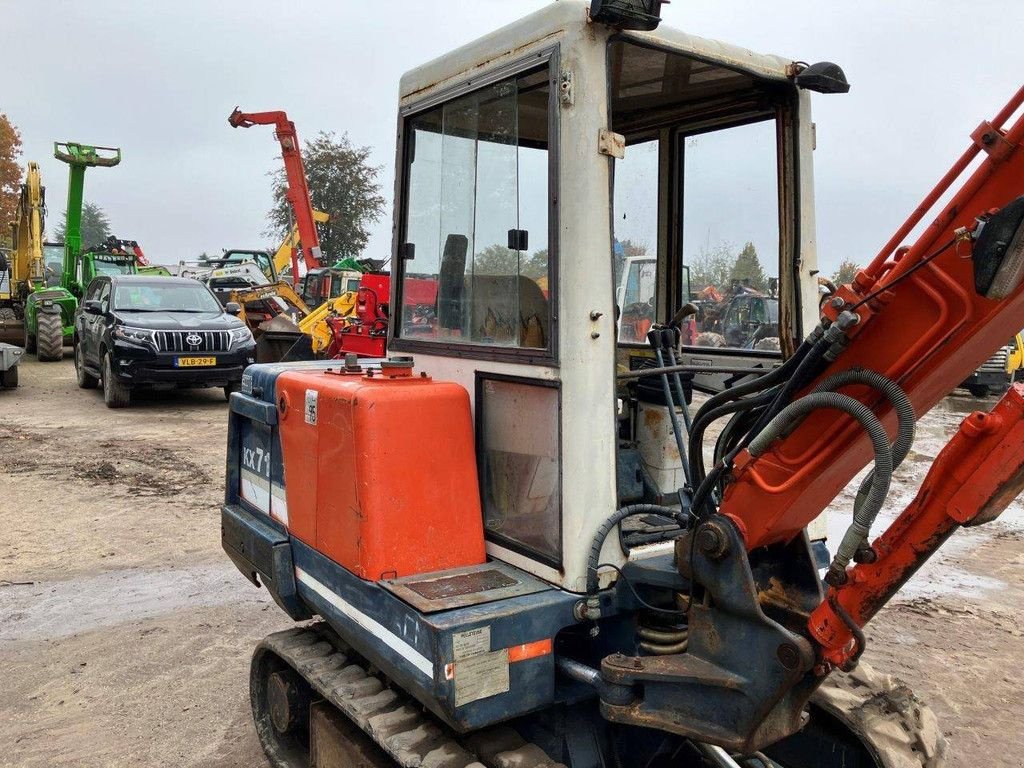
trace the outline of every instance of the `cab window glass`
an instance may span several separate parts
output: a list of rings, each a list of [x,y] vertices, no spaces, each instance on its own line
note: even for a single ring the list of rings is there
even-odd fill
[[[561,561],[562,539],[560,507],[559,392],[557,388],[532,382],[483,379],[478,380],[479,454],[482,500],[485,530],[489,538],[512,548],[522,550],[555,566]]]
[[[777,136],[774,119],[683,138],[684,158],[682,231],[683,261],[690,267],[690,299],[698,309],[691,328],[691,345],[764,350],[779,350],[778,299],[779,233]],[[733,169],[725,175],[722,168]]]
[[[406,124],[406,181],[403,238],[404,275],[401,287],[401,337],[412,339],[538,349],[550,348],[548,229],[549,188],[548,128],[550,91],[547,67],[484,87],[410,118]]]
[[[624,158],[615,160],[613,206],[613,255],[614,275],[617,287],[616,302],[620,317],[618,341],[628,343],[646,343],[647,332],[657,317],[657,276],[659,141],[649,140],[628,146]]]

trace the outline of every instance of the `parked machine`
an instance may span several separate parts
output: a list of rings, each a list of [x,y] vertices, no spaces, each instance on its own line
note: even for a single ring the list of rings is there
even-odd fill
[[[29,293],[44,289],[48,284],[43,238],[45,225],[45,188],[42,184],[38,163],[29,162],[25,181],[21,186],[15,221],[11,223],[11,249],[0,255],[0,382],[5,389],[17,386],[18,374],[17,365],[25,349],[8,342],[21,342],[26,338],[25,323],[25,306]]]
[[[1018,332],[1009,343],[1000,348],[977,368],[960,386],[966,389],[975,397],[984,397],[1005,392],[1012,382],[1019,380],[1024,372],[1024,335]]]
[[[25,347],[28,352],[37,354],[39,361],[62,360],[64,343],[71,343],[74,312],[86,286],[98,274],[134,274],[137,270],[137,265],[145,260],[135,242],[109,238],[103,243],[82,245],[81,227],[85,170],[91,167],[112,167],[120,164],[121,152],[118,148],[96,147],[70,142],[54,144],[56,158],[69,165],[69,182],[62,266],[59,282],[55,285],[49,284],[28,292],[24,306]]]
[[[231,404],[222,544],[239,569],[295,620],[322,619],[263,639],[253,655],[250,692],[257,733],[273,766],[489,766],[804,768],[942,766],[943,739],[925,705],[858,663],[866,642],[862,628],[957,528],[993,521],[1024,485],[1024,387],[1015,384],[990,413],[972,413],[937,457],[918,495],[880,536],[874,528],[895,468],[911,448],[915,421],[1018,330],[1024,307],[1024,119],[1007,124],[1024,102],[1024,87],[998,116],[975,131],[971,148],[871,263],[819,309],[814,229],[811,93],[843,93],[850,87],[834,63],[802,64],[657,27],[659,2],[560,1],[401,78],[391,306],[387,360],[251,365]],[[694,136],[757,130],[779,180],[762,205],[778,204],[779,350],[680,347],[680,328],[697,308],[682,294],[680,237],[689,220],[677,197],[691,180],[684,158]],[[645,342],[617,337],[612,249],[620,216],[614,189],[642,141],[654,168],[645,197],[658,205],[655,319]],[[813,546],[806,529],[871,460],[845,537]],[[729,386],[689,413],[684,375],[727,374]],[[544,285],[520,272],[526,253],[547,253]],[[672,466],[655,477],[640,458],[650,440]],[[911,246],[903,241],[947,190],[949,200]],[[734,150],[720,181],[748,180]],[[979,155],[981,161],[958,187],[952,185]],[[672,426],[656,433],[643,426],[658,419]],[[709,425],[722,420],[720,437],[707,439]]]
[[[386,324],[386,302],[371,301],[371,295],[379,296],[380,279],[387,281],[387,276],[377,276],[362,286],[363,274],[350,268],[324,265],[316,222],[328,220],[328,215],[313,209],[295,127],[283,111],[243,113],[236,107],[229,117],[231,127],[251,127],[255,125],[275,125],[275,137],[280,143],[287,179],[287,197],[295,218],[294,230],[278,250],[275,259],[278,272],[282,272],[282,256],[288,252],[291,264],[290,279],[307,310],[301,318],[266,319],[263,323],[258,356],[261,361],[306,359],[331,354],[339,357],[349,352],[365,354],[368,349],[382,353]],[[275,293],[272,285],[258,288],[255,295],[263,300]]]

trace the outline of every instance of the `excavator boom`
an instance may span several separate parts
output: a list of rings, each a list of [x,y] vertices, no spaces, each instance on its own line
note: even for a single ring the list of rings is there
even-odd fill
[[[274,125],[275,135],[280,144],[285,167],[287,183],[286,195],[293,211],[301,245],[301,259],[298,250],[292,250],[293,279],[297,280],[309,270],[321,266],[321,252],[315,217],[307,182],[295,126],[284,111],[244,113],[236,107],[227,119],[231,126],[247,128],[256,125]]]

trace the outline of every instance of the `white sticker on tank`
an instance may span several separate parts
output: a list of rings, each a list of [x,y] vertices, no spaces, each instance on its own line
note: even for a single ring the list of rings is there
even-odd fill
[[[490,626],[485,626],[466,631],[452,634],[453,650],[453,660],[458,660],[485,653],[490,652]]]
[[[508,649],[504,649],[495,652],[479,654],[454,662],[455,707],[472,702],[510,691]]]
[[[318,390],[307,389],[305,392],[305,400],[304,415],[306,424],[315,425],[317,422],[318,398]]]

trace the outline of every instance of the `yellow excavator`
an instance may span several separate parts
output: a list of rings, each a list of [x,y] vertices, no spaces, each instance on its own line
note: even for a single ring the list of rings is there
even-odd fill
[[[21,186],[15,221],[10,223],[12,247],[4,265],[0,265],[0,340],[21,344],[24,334],[24,311],[25,301],[29,293],[47,286],[46,265],[43,240],[45,207],[45,193],[38,164],[31,161],[28,165],[25,182]]]
[[[282,242],[275,253],[273,260],[275,270],[278,276],[294,284],[294,278],[291,274],[291,258],[293,250],[300,247],[300,241],[298,225],[294,224],[290,232]],[[331,218],[328,213],[313,209],[313,216],[315,223],[327,224]]]

